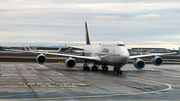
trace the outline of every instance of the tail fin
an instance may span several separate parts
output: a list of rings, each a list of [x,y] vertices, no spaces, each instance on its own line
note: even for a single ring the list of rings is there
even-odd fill
[[[86,45],[90,45],[90,41],[88,32],[87,23],[88,22],[85,22],[85,26],[86,36]]]
[[[24,46],[24,50],[27,50],[26,46],[25,48]]]
[[[32,48],[28,47],[29,50],[32,50],[30,49]]]
[[[61,51],[61,48],[60,48],[56,51],[59,52]]]
[[[71,48],[69,48],[69,51],[73,53],[75,53],[73,49]]]
[[[151,52],[149,51],[147,52],[145,53],[148,54]]]

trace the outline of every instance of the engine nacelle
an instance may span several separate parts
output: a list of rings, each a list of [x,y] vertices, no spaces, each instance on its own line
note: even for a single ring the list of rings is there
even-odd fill
[[[36,61],[40,64],[44,64],[46,62],[46,58],[45,55],[41,54],[36,57]]]
[[[65,60],[65,63],[68,68],[73,68],[76,64],[76,63],[75,59],[71,58],[69,58]]]
[[[163,61],[161,57],[157,56],[154,56],[152,59],[152,63],[157,66],[158,66],[162,65]]]
[[[145,64],[143,60],[138,58],[137,57],[134,61],[134,66],[139,70],[143,69],[145,66]]]

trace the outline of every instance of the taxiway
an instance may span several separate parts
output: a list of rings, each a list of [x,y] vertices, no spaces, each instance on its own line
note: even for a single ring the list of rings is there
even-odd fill
[[[47,63],[43,65],[40,65],[36,63],[8,62],[1,62],[0,65],[1,72],[0,81],[0,101],[5,99],[6,100],[16,100],[20,101],[27,100],[50,100],[48,101],[55,100],[180,100],[179,94],[180,90],[180,69],[179,65],[164,65],[157,67],[151,64],[147,64],[143,71],[136,70],[132,64],[127,64],[122,68],[123,74],[122,76],[116,74],[116,72],[113,72],[113,67],[109,67],[109,71],[102,71],[100,67],[98,71],[83,71],[82,67],[83,63],[78,63],[76,67],[72,69],[67,68],[64,63]]]

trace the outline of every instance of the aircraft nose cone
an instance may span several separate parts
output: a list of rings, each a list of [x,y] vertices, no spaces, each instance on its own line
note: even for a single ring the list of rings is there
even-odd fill
[[[128,62],[129,58],[129,52],[127,51],[128,52],[124,52],[124,53],[120,55],[120,61],[121,61],[126,64]]]
[[[121,60],[123,63],[127,63],[129,59],[129,56],[121,56],[120,62]]]

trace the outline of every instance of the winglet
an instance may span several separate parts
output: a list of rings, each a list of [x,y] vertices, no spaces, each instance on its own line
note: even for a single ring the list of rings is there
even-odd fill
[[[86,21],[85,24],[85,29],[86,33],[85,31],[86,35],[86,45],[90,45],[90,41],[88,32],[87,23]]]

